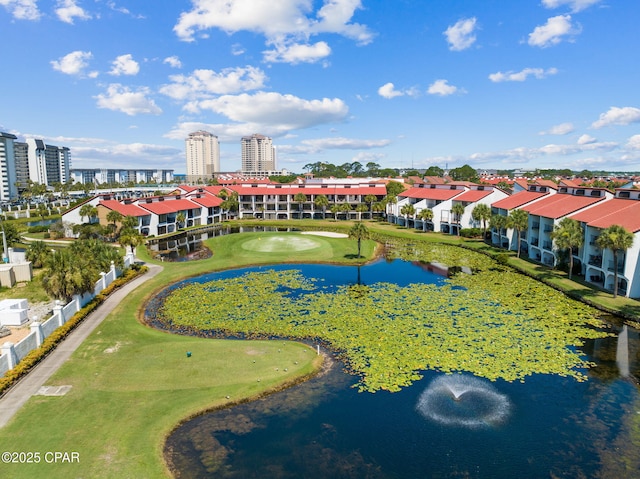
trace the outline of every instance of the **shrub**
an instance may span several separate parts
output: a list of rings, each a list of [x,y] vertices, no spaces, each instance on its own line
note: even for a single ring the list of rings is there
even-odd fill
[[[460,236],[467,238],[481,237],[482,235],[482,229],[478,228],[464,228],[460,230]]]
[[[48,230],[48,226],[42,225],[38,225],[40,226],[30,226],[27,231],[29,232],[27,233],[36,233],[47,232]]]

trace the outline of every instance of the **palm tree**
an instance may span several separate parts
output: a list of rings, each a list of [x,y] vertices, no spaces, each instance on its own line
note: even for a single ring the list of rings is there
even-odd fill
[[[340,205],[340,211],[344,213],[345,213],[345,220],[348,220],[349,218],[349,212],[350,212],[352,208],[350,204],[346,202],[345,202],[341,204]]]
[[[349,238],[354,238],[357,240],[358,252],[358,258],[362,257],[361,256],[361,240],[369,238],[369,231],[362,221],[358,221],[353,225],[349,231]]]
[[[118,211],[114,210],[110,210],[107,214],[106,217],[107,221],[112,223],[113,227],[113,230],[114,236],[117,229],[117,223],[123,220],[123,215]]]
[[[85,203],[79,210],[79,214],[82,222],[83,217],[87,217],[89,221],[90,222],[91,222],[91,218],[97,217],[97,210],[94,206],[89,203]]]
[[[528,228],[528,224],[529,212],[519,209],[513,209],[507,218],[507,227],[515,229],[517,233],[517,256],[519,259],[520,255],[521,232]]]
[[[433,217],[433,210],[429,208],[425,208],[420,211],[419,216],[422,221],[423,219],[423,231],[426,231],[426,223],[432,221]]]
[[[303,219],[303,215],[302,211],[303,205],[306,201],[307,200],[307,196],[303,193],[297,193],[294,197],[294,201],[298,203],[299,215],[299,219]]]
[[[25,254],[26,259],[31,262],[34,268],[41,268],[43,267],[47,257],[51,252],[49,248],[44,241],[35,241],[29,245]]]
[[[491,209],[488,205],[484,204],[478,204],[473,209],[471,214],[473,221],[482,221],[483,229],[483,239],[486,240],[487,223],[491,218]]]
[[[623,227],[619,225],[612,225],[602,231],[596,240],[597,245],[603,250],[610,249],[613,254],[614,276],[614,281],[613,298],[617,297],[618,285],[618,253],[623,251],[623,253],[633,245],[634,235],[628,231]]]
[[[573,266],[573,248],[582,246],[584,241],[584,235],[582,227],[578,221],[565,217],[554,228],[550,235],[551,238],[555,243],[558,249],[562,250],[567,249],[569,253],[569,280],[572,276]]]
[[[135,255],[135,249],[138,245],[143,244],[144,238],[139,234],[137,230],[130,228],[123,228],[120,235],[119,241],[122,246],[131,246],[131,253]]]
[[[455,203],[452,207],[451,211],[455,218],[455,222],[458,224],[457,233],[458,237],[460,234],[461,224],[461,220],[463,213],[464,215],[465,208],[464,204],[460,203]]]
[[[507,220],[508,222],[507,216],[496,214],[491,216],[490,223],[490,227],[496,229],[498,234],[498,245],[501,249],[502,245],[502,230],[507,227]]]
[[[337,220],[337,216],[341,209],[340,205],[336,203],[335,203],[331,206],[330,210],[336,220]]]
[[[135,229],[139,226],[139,222],[138,218],[134,216],[128,215],[122,219],[122,228],[123,230],[128,228]]]
[[[366,204],[362,203],[356,206],[356,209],[355,209],[358,214],[358,220],[361,221],[362,217],[362,213],[368,211],[369,209]]]
[[[238,211],[239,207],[239,197],[238,193],[234,191],[230,194],[225,193],[227,196],[221,204],[221,208],[230,212],[234,211]],[[222,192],[226,190],[221,190],[220,195],[222,195]]]
[[[329,204],[329,201],[327,196],[323,194],[321,194],[314,197],[314,205],[317,207],[322,209],[323,213],[323,219],[326,219],[326,210]]]
[[[372,220],[373,218],[373,204],[377,201],[377,197],[375,195],[369,194],[364,197],[364,202],[368,204],[369,204],[369,208],[371,217]]]
[[[176,219],[176,220],[179,229],[184,227],[186,217],[183,211],[181,211],[177,214]]]
[[[408,227],[408,224],[409,216],[413,216],[415,213],[415,208],[412,204],[406,203],[408,204],[403,205],[400,210],[400,213],[405,216],[405,227],[409,228]]]

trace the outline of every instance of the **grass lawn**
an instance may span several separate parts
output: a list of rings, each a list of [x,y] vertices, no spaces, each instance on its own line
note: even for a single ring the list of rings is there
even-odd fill
[[[324,261],[342,263],[356,263],[357,244],[355,240],[330,238],[292,233],[250,233],[213,238],[206,242],[214,254],[208,260],[180,263],[161,263],[150,260],[145,250],[138,253],[147,262],[162,265],[163,271],[130,294],[89,337],[47,384],[52,386],[71,385],[72,389],[63,397],[34,396],[2,431],[0,438],[0,451],[33,451],[43,454],[48,451],[79,452],[79,463],[66,464],[0,464],[0,477],[24,478],[47,477],[155,478],[169,476],[161,456],[164,439],[181,421],[202,411],[251,398],[312,373],[318,368],[321,360],[312,348],[296,342],[272,341],[230,341],[183,337],[154,330],[139,323],[137,318],[146,298],[167,284],[182,278],[208,271],[252,264],[275,263],[285,261]],[[313,240],[313,247],[299,250],[265,252],[251,245],[279,237]],[[373,241],[364,241],[362,247],[363,261],[372,256],[375,246]]]

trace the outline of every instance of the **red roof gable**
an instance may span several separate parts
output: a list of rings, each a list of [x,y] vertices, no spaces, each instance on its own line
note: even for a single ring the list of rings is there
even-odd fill
[[[590,206],[604,199],[603,197],[576,196],[568,194],[562,194],[558,193],[550,196],[530,205],[525,206],[522,209],[534,215],[550,218],[557,219],[578,211],[583,208]]]
[[[572,215],[571,218],[597,228],[606,228],[613,225],[619,225],[631,232],[635,232],[640,231],[640,202],[636,200],[614,198],[603,202],[587,210]]]
[[[510,210],[515,209],[539,199],[549,194],[550,193],[545,193],[525,191],[521,191],[501,200],[494,203],[490,206],[501,209]]]
[[[134,204],[128,204],[122,203],[117,200],[103,200],[97,205],[101,205],[111,210],[120,212],[124,216],[132,216],[136,217],[145,216],[149,215],[150,213],[141,208]]]
[[[465,190],[461,189],[435,188],[425,188],[413,187],[397,195],[400,197],[407,197],[417,199],[423,199],[440,200],[445,201],[464,193]]]
[[[190,196],[189,199],[194,202],[207,208],[212,207],[217,207],[222,204],[224,200],[216,196],[212,195],[203,195],[199,197],[194,196]]]
[[[149,203],[143,202],[138,204],[141,207],[155,214],[163,214],[174,213],[191,209],[200,208],[200,205],[195,204],[191,201],[186,199],[167,199],[163,201],[156,201]]]
[[[485,197],[493,193],[493,189],[485,190],[480,190],[474,189],[476,190],[470,190],[463,193],[455,198],[455,201],[460,201],[467,202],[471,203],[476,202]]]

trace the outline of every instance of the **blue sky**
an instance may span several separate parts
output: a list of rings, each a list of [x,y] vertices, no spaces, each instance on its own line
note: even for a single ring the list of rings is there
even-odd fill
[[[417,168],[471,165],[477,168],[559,168],[640,171],[640,64],[638,60],[640,4],[637,0],[198,0],[187,1],[77,0],[0,0],[0,39],[3,46],[1,83],[0,130],[25,138],[44,138],[48,143],[71,148],[72,168],[99,167],[173,168],[176,173],[185,173],[184,140],[190,132],[205,128],[221,140],[221,168],[227,172],[240,169],[240,136],[259,133],[271,136],[277,148],[278,167],[301,173],[306,163],[374,162],[384,167]]]

